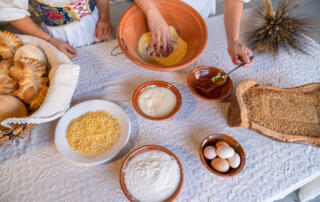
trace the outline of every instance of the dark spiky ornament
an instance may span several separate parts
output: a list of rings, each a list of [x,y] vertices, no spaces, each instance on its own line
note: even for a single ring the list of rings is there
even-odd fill
[[[309,37],[314,38],[313,33],[315,28],[313,25],[313,20],[303,17],[296,17],[292,15],[295,9],[292,5],[292,1],[284,0],[280,0],[276,10],[274,12],[272,4],[270,0],[264,0],[264,4],[260,7],[257,13],[257,17],[251,19],[255,21],[250,24],[254,27],[251,32],[249,32],[247,40],[251,48],[255,51],[259,53],[265,53],[274,55],[278,55],[279,51],[283,49],[290,53],[293,50],[297,50],[303,53],[308,53],[308,49],[309,45],[311,45]]]

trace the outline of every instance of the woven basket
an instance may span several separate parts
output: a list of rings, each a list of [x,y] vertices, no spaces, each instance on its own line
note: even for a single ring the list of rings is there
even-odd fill
[[[26,124],[20,124],[10,132],[5,134],[0,135],[0,147],[7,146],[9,143],[9,141],[13,142],[14,140],[18,140],[17,141],[22,138],[23,138],[23,136],[29,133],[36,125],[37,124],[28,124],[24,123]]]

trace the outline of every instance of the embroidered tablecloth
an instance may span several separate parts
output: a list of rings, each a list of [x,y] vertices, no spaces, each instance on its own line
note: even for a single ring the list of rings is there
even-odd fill
[[[172,150],[180,159],[184,167],[185,175],[185,183],[177,201],[270,201],[281,198],[320,175],[320,149],[310,146],[277,142],[265,137],[254,131],[243,129],[231,129],[226,122],[226,114],[229,103],[213,103],[200,100],[189,91],[186,82],[188,73],[194,68],[201,65],[206,65],[220,67],[226,71],[231,70],[234,66],[231,62],[226,50],[226,39],[224,31],[223,16],[217,16],[207,20],[209,32],[209,42],[206,50],[198,61],[188,68],[180,71],[164,73],[147,70],[135,65],[123,55],[112,57],[109,52],[118,44],[115,40],[85,47],[78,49],[78,55],[73,62],[82,66],[78,85],[73,98],[72,105],[90,99],[106,99],[119,105],[128,113],[132,126],[131,138],[125,149],[112,161],[103,165],[91,167],[78,166],[64,159],[62,155],[57,152],[53,143],[54,131],[57,121],[37,126],[31,133],[18,143],[14,142],[12,146],[0,149],[0,201],[125,201],[126,199],[120,188],[119,179],[119,169],[126,155],[133,149],[146,144],[159,144]],[[269,84],[279,87],[292,87],[313,82],[320,82],[320,45],[313,41],[313,54],[309,56],[298,53],[288,54],[282,53],[276,58],[263,55],[256,55],[255,64],[249,68],[244,68],[233,73],[232,78],[235,84],[244,79],[253,79],[262,84]],[[171,83],[177,87],[182,95],[183,102],[180,112],[173,118],[166,121],[155,122],[144,119],[135,112],[131,100],[134,90],[142,83],[151,80],[163,80]],[[243,147],[246,153],[247,160],[243,171],[234,177],[224,178],[213,175],[201,164],[198,152],[199,145],[203,138],[214,133],[223,133],[234,137]],[[245,16],[244,21],[249,18]]]

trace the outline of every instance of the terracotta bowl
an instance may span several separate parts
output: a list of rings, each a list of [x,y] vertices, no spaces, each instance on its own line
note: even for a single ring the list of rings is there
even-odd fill
[[[129,201],[134,202],[132,201],[137,201],[129,192],[126,186],[124,179],[124,170],[128,164],[131,159],[132,159],[139,154],[140,154],[147,151],[155,150],[162,151],[170,155],[176,160],[179,165],[180,169],[180,182],[175,192],[166,200],[164,201],[173,201],[177,198],[181,191],[183,186],[184,180],[184,174],[183,167],[180,161],[176,155],[173,152],[166,148],[158,145],[146,145],[138,148],[134,150],[127,156],[122,165],[120,171],[120,182],[121,188],[123,192],[128,199]]]
[[[212,98],[205,97],[205,96],[201,94],[195,89],[196,83],[200,78],[206,77],[210,77],[210,78],[215,76],[219,73],[225,74],[226,73],[217,68],[213,67],[205,66],[201,66],[191,71],[187,79],[188,86],[192,93],[199,98],[207,101],[220,102],[225,100],[231,95],[233,87],[233,83],[230,77],[228,77],[226,82],[224,86],[220,87],[222,88],[221,93],[218,97]]]
[[[132,102],[136,111],[143,117],[147,119],[155,121],[159,121],[168,119],[172,117],[180,110],[182,103],[182,98],[180,93],[176,87],[171,84],[167,82],[161,81],[150,81],[141,85],[136,89],[132,98]],[[164,87],[170,89],[176,96],[177,101],[176,104],[176,108],[168,115],[164,117],[157,118],[149,116],[143,113],[140,109],[138,103],[138,99],[141,93],[145,90],[154,87]]]
[[[188,46],[187,53],[180,63],[173,66],[163,67],[150,64],[141,59],[138,52],[138,41],[142,34],[149,31],[147,19],[143,12],[135,5],[132,5],[123,15],[119,23],[117,31],[117,37],[119,45],[123,53],[133,62],[140,66],[151,70],[160,71],[176,71],[187,67],[194,63],[198,59],[205,49],[208,38],[208,33],[205,21],[197,11],[190,6],[183,2],[178,0],[154,0],[155,4],[168,24],[176,28],[178,34],[187,42]]]
[[[222,134],[214,134],[216,135],[211,135],[205,138],[202,142],[199,149],[200,158],[202,163],[208,170],[216,175],[223,177],[230,177],[235,175],[241,172],[241,171],[244,167],[246,159],[245,153],[243,149],[239,143],[236,140],[229,136]],[[219,141],[224,141],[228,143],[240,156],[241,160],[240,166],[239,167],[234,169],[230,168],[228,172],[224,173],[219,172],[213,169],[210,164],[210,160],[205,159],[203,152],[204,148],[209,145],[214,146]]]

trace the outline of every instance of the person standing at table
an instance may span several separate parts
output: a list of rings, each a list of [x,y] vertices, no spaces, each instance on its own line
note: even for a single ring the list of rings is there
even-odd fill
[[[113,28],[110,21],[109,8],[109,0],[0,0],[0,21],[9,21],[16,28],[23,33],[41,38],[49,42],[70,58],[76,57],[77,52],[74,48],[91,44],[95,42],[108,39],[113,36]],[[28,11],[27,12],[28,6],[32,7],[41,17],[43,21],[41,28],[33,22]]]
[[[228,45],[228,52],[230,56],[233,63],[238,65],[243,62],[246,64],[245,66],[251,65],[254,62],[249,59],[253,54],[251,50],[240,42],[239,39],[240,25],[242,14],[243,6],[244,2],[248,2],[251,0],[224,0],[224,16],[225,28],[227,37]],[[160,47],[162,43],[163,51],[166,52],[169,50],[170,43],[169,34],[169,29],[167,23],[152,1],[148,0],[134,0],[138,6],[145,14],[147,18],[149,27],[152,37],[152,43],[151,48],[155,43],[158,54],[160,51]],[[207,18],[211,14],[215,14],[215,0],[181,0],[196,9],[202,16],[202,17]]]

